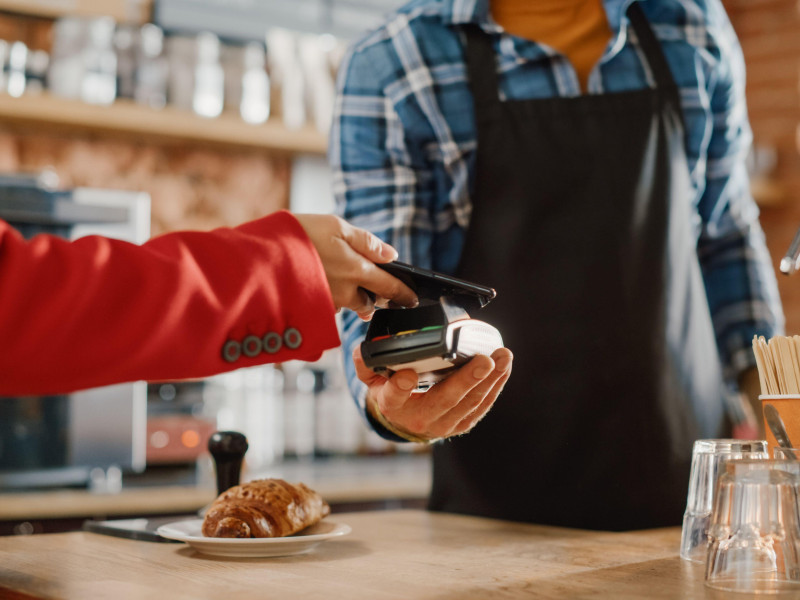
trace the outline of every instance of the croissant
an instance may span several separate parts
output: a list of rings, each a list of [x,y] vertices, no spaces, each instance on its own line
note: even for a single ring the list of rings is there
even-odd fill
[[[230,488],[219,496],[210,506],[204,518],[202,532],[205,537],[249,538],[284,537],[295,533],[318,522],[330,513],[330,507],[318,493],[301,483],[294,485],[280,479],[263,479],[252,481]]]

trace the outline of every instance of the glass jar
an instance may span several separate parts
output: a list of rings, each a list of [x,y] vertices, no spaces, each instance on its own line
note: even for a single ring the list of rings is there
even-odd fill
[[[153,24],[145,24],[140,28],[136,56],[136,71],[134,97],[136,102],[152,108],[159,109],[166,105],[169,74],[169,66],[164,51],[164,36],[161,28]]]

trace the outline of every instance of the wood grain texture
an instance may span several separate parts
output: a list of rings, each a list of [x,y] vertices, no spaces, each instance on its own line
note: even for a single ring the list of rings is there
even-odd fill
[[[703,585],[703,566],[683,561],[678,557],[679,528],[627,533],[587,532],[420,511],[340,513],[328,518],[352,526],[352,535],[322,544],[310,554],[272,559],[229,559],[204,556],[185,546],[139,542],[85,533],[0,538],[0,598],[6,590],[38,597],[88,600],[104,598],[168,598],[177,600],[282,598],[460,600],[498,600],[529,597],[582,599],[715,598]]]

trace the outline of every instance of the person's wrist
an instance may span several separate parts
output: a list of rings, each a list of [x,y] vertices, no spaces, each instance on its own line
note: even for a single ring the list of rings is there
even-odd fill
[[[414,434],[390,422],[380,410],[378,406],[377,401],[373,399],[368,395],[366,404],[369,412],[373,419],[391,433],[407,441],[422,444],[433,444],[442,438],[429,438]]]

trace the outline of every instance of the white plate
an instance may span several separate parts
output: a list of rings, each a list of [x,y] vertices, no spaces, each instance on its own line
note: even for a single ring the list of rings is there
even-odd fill
[[[219,556],[250,557],[273,557],[294,555],[309,552],[322,542],[351,533],[351,526],[339,524],[324,520],[291,536],[272,538],[216,538],[203,536],[201,530],[203,519],[190,519],[160,526],[156,531],[162,537],[187,543],[201,553]]]

